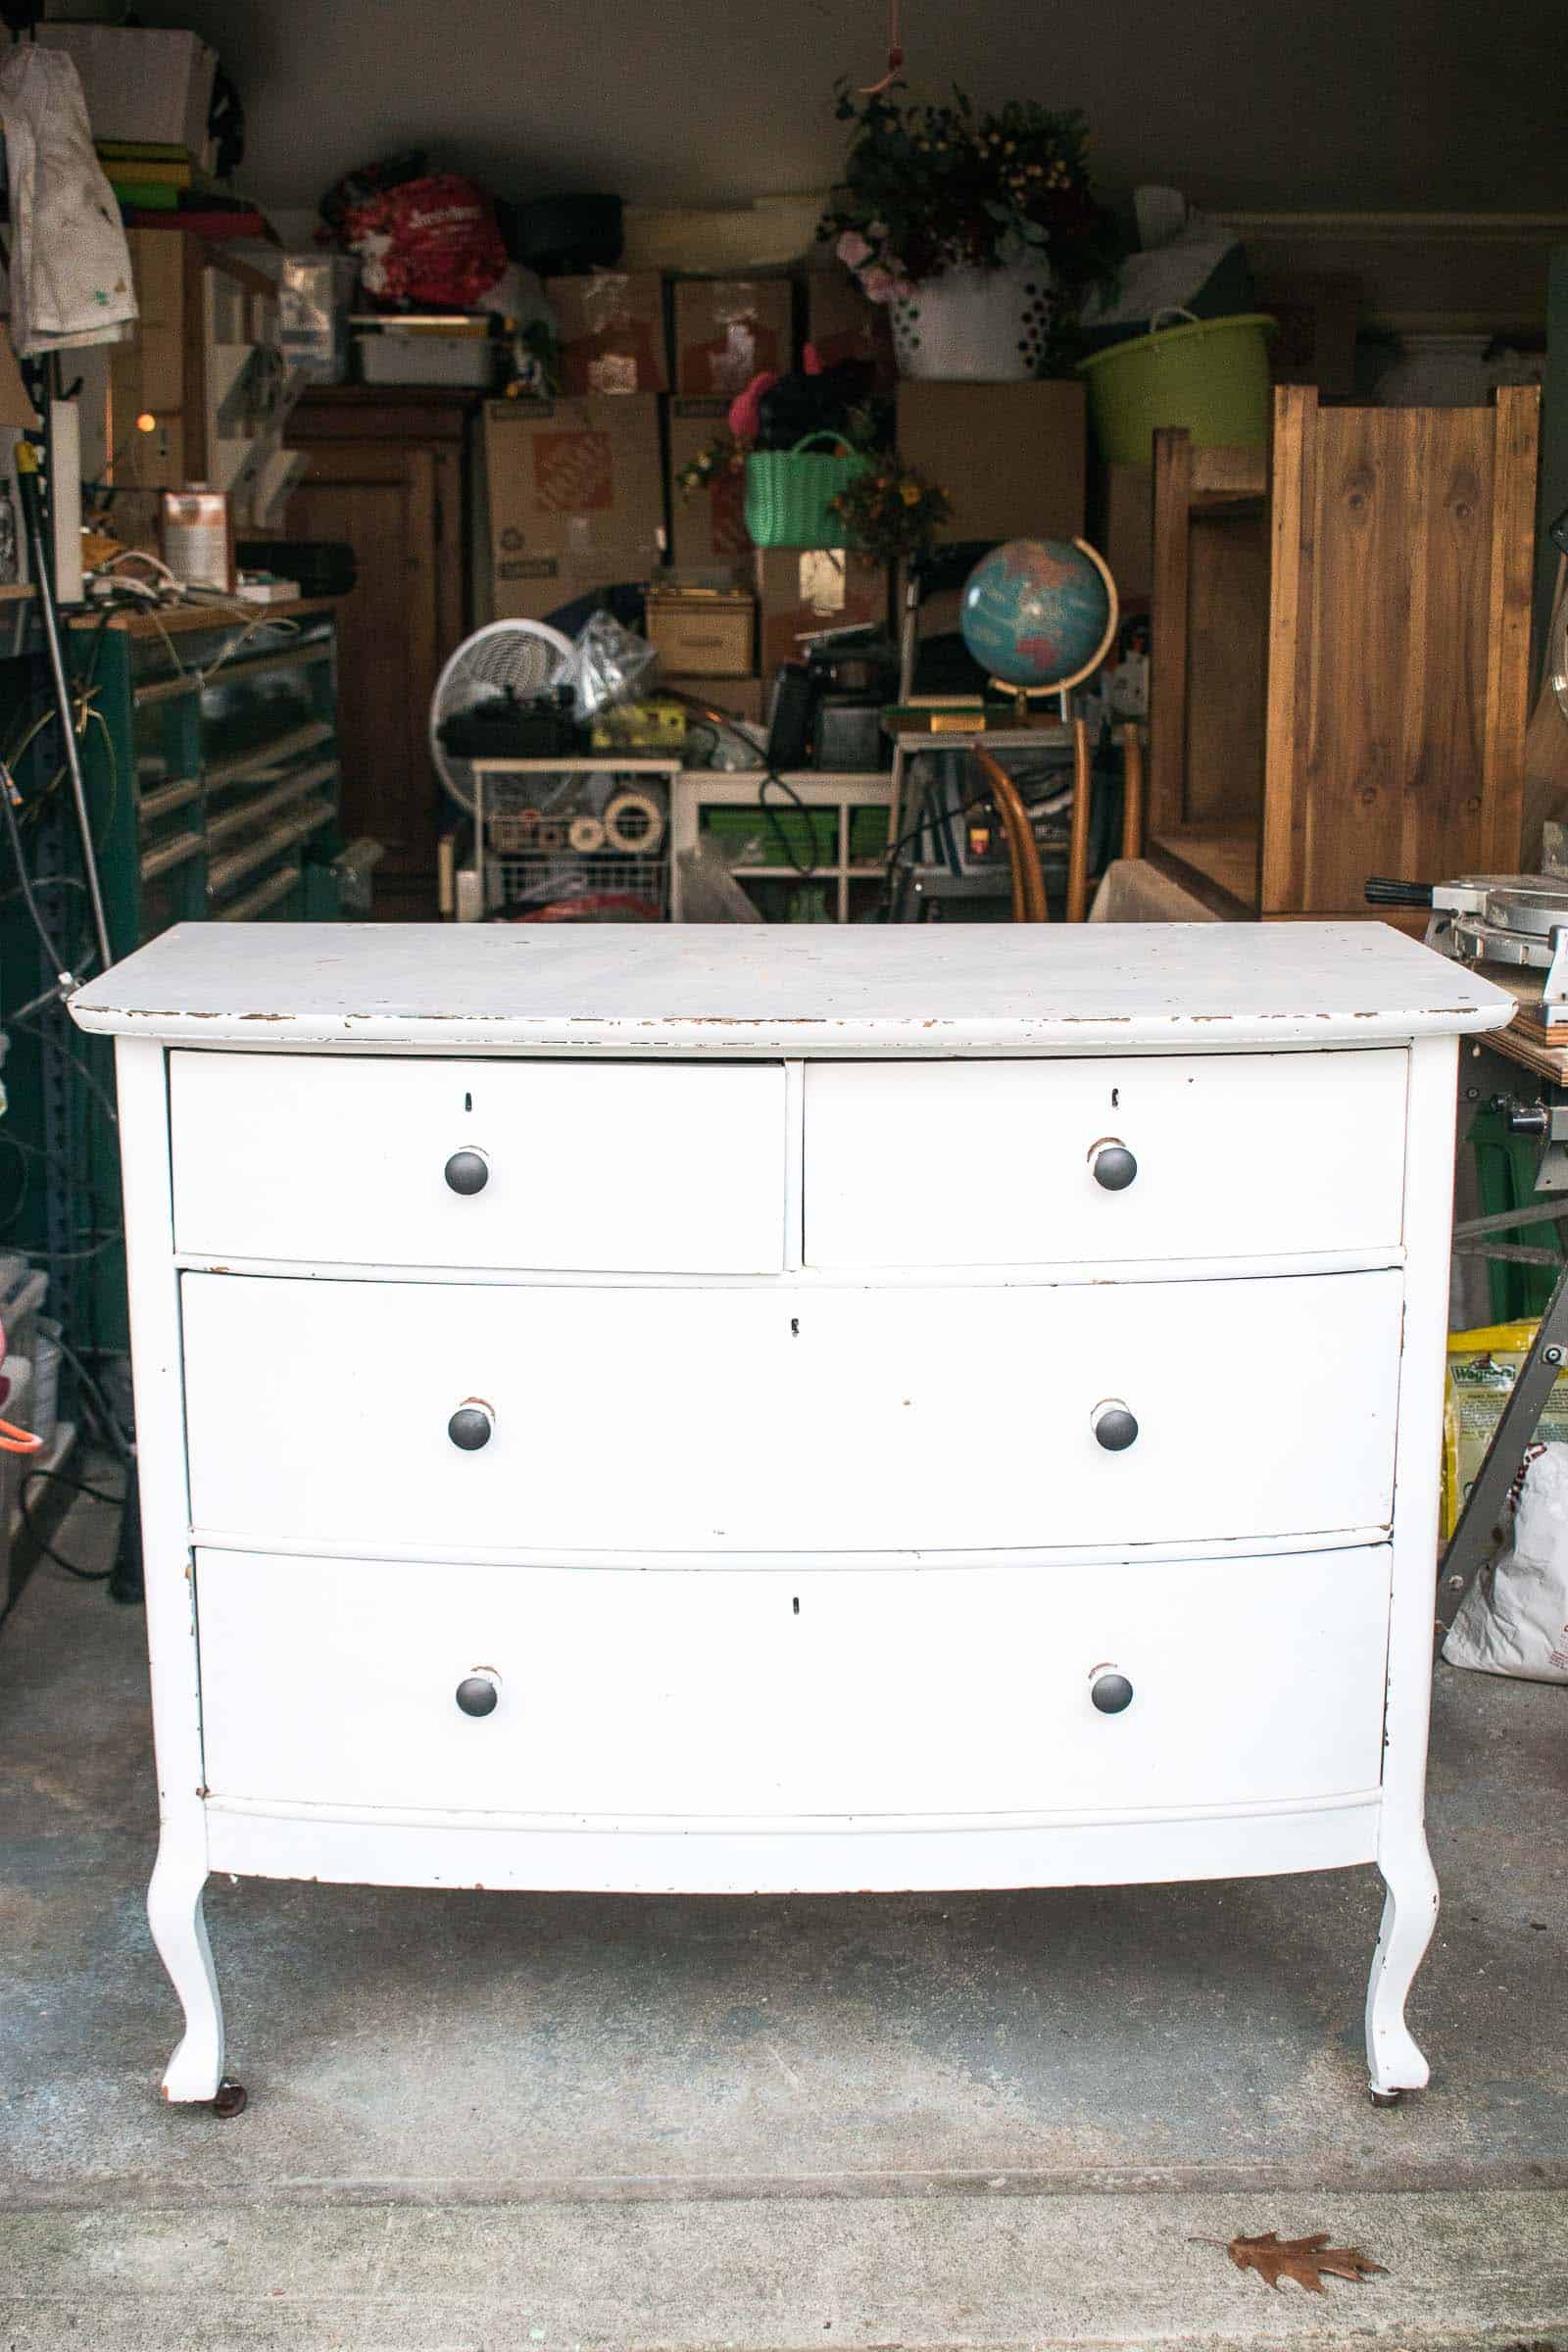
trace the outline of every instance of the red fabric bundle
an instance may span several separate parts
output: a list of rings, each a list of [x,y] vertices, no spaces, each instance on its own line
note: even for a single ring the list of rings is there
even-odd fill
[[[342,226],[343,242],[361,258],[364,287],[378,303],[471,311],[503,275],[509,264],[490,197],[474,183],[458,175],[434,173],[373,192],[346,207]]]

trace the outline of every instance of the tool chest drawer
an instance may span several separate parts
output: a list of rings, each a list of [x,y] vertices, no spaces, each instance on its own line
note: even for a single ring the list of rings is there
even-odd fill
[[[1361,1052],[1140,1056],[1055,1060],[814,1064],[806,1070],[805,1256],[818,1268],[1148,1260],[1395,1250],[1400,1245],[1407,1055],[1398,1049]]]
[[[1089,1813],[1314,1800],[1377,1788],[1390,1559],[1381,1548],[1259,1559],[1132,1566],[1079,1579],[1021,1568],[826,1572],[508,1569],[202,1551],[196,1566],[207,1783],[214,1798],[587,1817]]]
[[[1382,1529],[1391,1513],[1402,1295],[1396,1271],[1227,1282],[989,1286],[501,1286],[186,1274],[181,1281],[191,1512],[198,1534],[260,1548],[280,1544],[540,1553],[978,1550],[1274,1539]]]
[[[714,1068],[457,1058],[367,1058],[179,1052],[170,1055],[175,1244],[186,1254],[367,1265],[583,1271],[770,1272],[782,1264],[785,1186],[784,1071],[779,1063]]]

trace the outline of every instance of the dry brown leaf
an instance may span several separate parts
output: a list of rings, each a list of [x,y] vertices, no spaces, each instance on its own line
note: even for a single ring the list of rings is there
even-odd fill
[[[1360,2283],[1373,2275],[1385,2275],[1385,2268],[1356,2247],[1333,2247],[1326,2231],[1291,2240],[1282,2240],[1274,2230],[1252,2237],[1238,2235],[1228,2242],[1227,2251],[1237,2269],[1255,2271],[1271,2288],[1278,2288],[1282,2278],[1289,2278],[1309,2291],[1323,2292],[1325,2275]]]

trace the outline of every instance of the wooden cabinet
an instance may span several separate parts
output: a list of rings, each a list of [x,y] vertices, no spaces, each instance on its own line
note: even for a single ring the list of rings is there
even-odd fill
[[[373,836],[385,845],[375,877],[375,915],[380,919],[421,919],[436,914],[437,838],[443,818],[443,796],[427,751],[428,709],[441,666],[466,633],[467,606],[466,553],[466,446],[475,402],[466,394],[346,387],[322,389],[302,401],[289,423],[289,445],[308,454],[309,466],[286,511],[288,537],[347,541],[357,554],[358,585],[339,607],[339,718],[343,821],[350,834]]]
[[[222,2019],[200,1909],[208,1872],[421,1886],[723,1892],[1097,1885],[1377,1865],[1389,1889],[1366,2011],[1370,2084],[1386,2100],[1428,2080],[1402,2005],[1434,1925],[1437,1889],[1422,1830],[1457,1038],[1507,1018],[1509,997],[1376,925],[779,929],[762,956],[745,928],[177,929],[73,999],[74,1019],[117,1040],[162,1837],[149,1917],[188,2020],[166,2093],[210,2100],[223,2072]]]
[[[1226,915],[1360,914],[1364,880],[1373,873],[1432,882],[1467,872],[1526,870],[1540,860],[1524,815],[1525,742],[1540,396],[1534,387],[1503,387],[1486,409],[1320,408],[1313,389],[1288,385],[1275,392],[1271,452],[1195,449],[1184,431],[1156,433],[1149,856]]]

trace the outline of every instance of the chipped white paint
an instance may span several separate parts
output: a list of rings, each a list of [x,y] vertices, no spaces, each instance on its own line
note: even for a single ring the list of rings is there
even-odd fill
[[[200,1901],[208,1869],[383,1884],[724,1891],[1097,1884],[1379,1865],[1388,1890],[1365,2020],[1373,2089],[1419,2087],[1428,2073],[1402,2016],[1437,1906],[1422,1826],[1456,1038],[1508,1017],[1508,998],[1378,925],[691,931],[188,927],[166,936],[73,1001],[82,1026],[117,1032],[162,1834],[148,1909],[187,2025],[165,2083],[172,2099],[210,2098],[222,2071],[222,2025]],[[1140,1420],[1127,1451],[1096,1444],[1095,1412],[1114,1396]],[[471,1396],[491,1412],[489,1443],[462,1452],[445,1423]],[[1095,1152],[1110,1139],[1138,1160],[1124,1190],[1096,1184]],[[490,1715],[460,1712],[456,1685],[482,1671],[502,1691]],[[444,1164],[459,1150],[485,1155],[483,1190],[451,1192]],[[1115,1671],[1134,1685],[1126,1712],[1097,1711],[1095,1680]]]
[[[1490,984],[1380,924],[885,926],[177,926],[76,994],[72,1011],[82,1028],[270,1052],[287,1048],[727,1056],[1019,1055],[1360,1045],[1492,1028],[1510,1017],[1512,1002]]]

